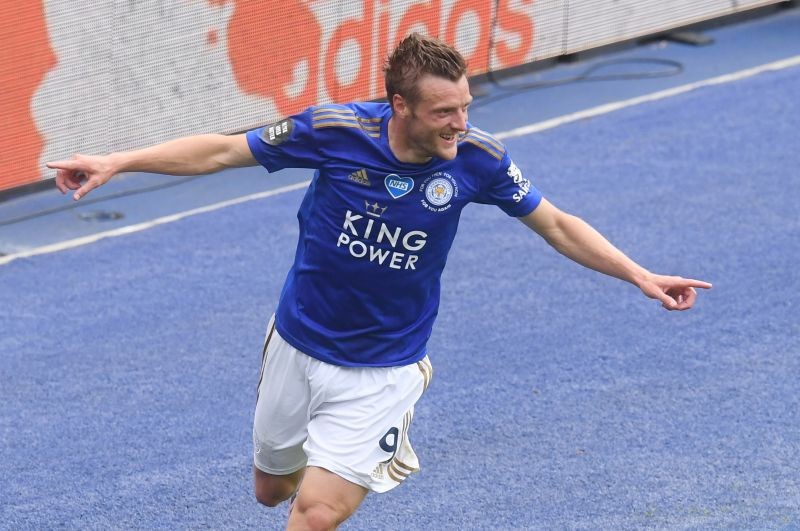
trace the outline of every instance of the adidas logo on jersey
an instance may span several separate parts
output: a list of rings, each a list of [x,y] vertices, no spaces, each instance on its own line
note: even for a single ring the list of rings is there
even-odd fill
[[[361,169],[348,175],[348,179],[362,185],[367,186],[371,186],[371,183],[368,177],[367,173],[365,169]]]

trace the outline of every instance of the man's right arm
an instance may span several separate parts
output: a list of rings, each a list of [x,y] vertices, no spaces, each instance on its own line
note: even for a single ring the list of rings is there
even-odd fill
[[[143,172],[173,175],[196,175],[212,173],[228,168],[250,166],[257,164],[247,143],[246,134],[230,135],[207,134],[180,138],[139,150],[114,153],[101,156],[75,155],[69,160],[50,162],[46,166],[56,170],[56,185],[63,194],[70,190],[75,190],[73,198],[78,200],[92,190],[108,182],[114,175],[124,172]]]

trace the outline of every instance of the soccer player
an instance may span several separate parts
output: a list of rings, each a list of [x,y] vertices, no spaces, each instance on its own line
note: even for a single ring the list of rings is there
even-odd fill
[[[514,163],[502,143],[466,121],[471,98],[464,59],[451,45],[412,33],[391,54],[384,69],[388,103],[358,103],[322,105],[243,135],[201,135],[182,138],[141,150],[98,156],[75,155],[72,159],[48,164],[57,170],[56,184],[63,193],[73,189],[76,201],[120,172],[135,171],[182,175],[212,173],[226,168],[262,164],[270,173],[290,166],[317,169],[298,212],[300,241],[265,341],[253,433],[255,494],[258,501],[271,507],[296,495],[286,529],[333,529],[350,516],[370,491],[383,492],[393,488],[420,466],[407,436],[415,404],[430,383],[433,371],[425,349],[438,309],[441,274],[456,231],[461,210],[470,202],[494,204],[532,229],[559,252],[582,265],[629,282],[671,311],[692,308],[698,288],[711,288],[708,282],[653,274],[630,259],[581,219],[563,212],[544,198]]]

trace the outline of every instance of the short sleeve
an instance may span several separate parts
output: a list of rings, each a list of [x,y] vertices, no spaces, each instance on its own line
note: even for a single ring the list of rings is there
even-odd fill
[[[246,136],[250,149],[256,160],[270,172],[292,167],[297,168],[318,168],[323,163],[319,154],[312,124],[312,108],[303,112],[271,124],[247,132]]]
[[[542,193],[532,185],[529,179],[525,177],[507,153],[504,153],[499,165],[490,173],[488,181],[482,189],[476,202],[497,205],[509,216],[520,217],[529,214],[538,206],[542,199]]]

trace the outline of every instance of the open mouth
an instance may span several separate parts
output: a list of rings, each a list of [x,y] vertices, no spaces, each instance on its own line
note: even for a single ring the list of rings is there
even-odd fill
[[[440,134],[439,136],[447,142],[450,143],[454,142],[456,138],[456,134]]]

